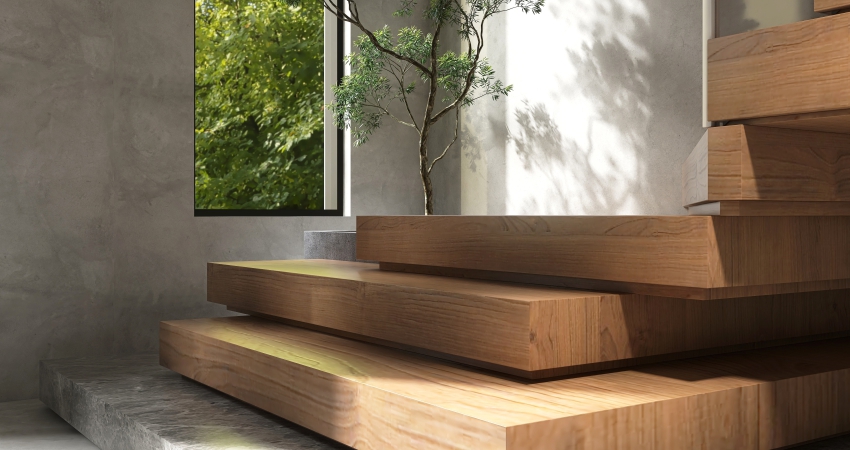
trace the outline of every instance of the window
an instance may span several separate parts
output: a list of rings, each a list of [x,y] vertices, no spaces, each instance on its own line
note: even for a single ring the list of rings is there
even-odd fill
[[[343,215],[343,134],[333,124],[323,105],[331,101],[331,88],[342,76],[342,23],[325,11],[319,0],[305,0],[301,6],[289,6],[285,0],[195,0],[195,215]]]

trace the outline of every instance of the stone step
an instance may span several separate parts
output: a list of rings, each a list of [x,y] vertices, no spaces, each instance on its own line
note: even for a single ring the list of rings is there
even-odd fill
[[[572,449],[597,450],[620,449],[725,449],[748,450],[780,448],[850,431],[850,338],[693,359],[537,383],[520,382],[452,365],[438,360],[251,317],[162,322],[159,347],[163,366],[357,449],[430,450],[461,449]]]
[[[217,450],[226,449],[277,450],[343,450],[347,447],[190,380],[160,366],[157,354],[120,357],[71,359],[42,361],[40,368],[40,397],[42,401],[102,450]]]

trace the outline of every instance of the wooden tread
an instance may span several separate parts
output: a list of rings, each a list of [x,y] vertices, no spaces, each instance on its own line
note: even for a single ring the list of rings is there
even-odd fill
[[[850,109],[843,109],[845,110],[820,112],[814,113],[798,114],[733,121],[727,123],[730,125],[740,124],[770,127],[834,133],[850,134]]]
[[[359,216],[357,258],[381,262],[383,269],[416,271],[422,268],[434,267],[450,269],[442,275],[483,276],[512,281],[505,273],[522,273],[528,281],[590,289],[684,298],[712,299],[847,288],[850,278],[850,217],[593,216]]]
[[[817,202],[850,201],[850,135],[774,128],[757,126],[734,125],[710,128],[683,164],[683,205],[687,207],[705,202],[730,201]],[[843,210],[823,205],[823,212]],[[805,210],[815,211],[817,204],[811,203]],[[787,215],[795,215],[792,207]]]
[[[819,202],[797,201],[773,201],[751,200],[740,201],[724,200],[724,201],[704,203],[688,206],[688,215],[704,216],[708,215],[721,216],[850,216],[850,201],[823,201]]]
[[[824,13],[835,11],[850,10],[850,0],[814,0],[814,6],[815,12]]]
[[[710,40],[708,44],[708,117],[709,121],[724,121],[845,110],[850,108],[850,44],[850,15],[839,14]]]
[[[160,336],[160,358],[162,366],[357,449],[586,449],[766,449],[777,448],[850,431],[850,340],[844,339],[694,359],[601,374],[530,384],[499,378],[408,353],[248,317],[162,322]]]
[[[322,260],[292,260],[208,264],[208,299],[236,311],[318,327],[323,331],[429,354],[525,378],[540,378],[634,365],[640,363],[757,347],[850,332],[850,290],[780,295],[708,302],[625,294],[590,292],[559,288],[395,272],[379,270],[376,264]]]

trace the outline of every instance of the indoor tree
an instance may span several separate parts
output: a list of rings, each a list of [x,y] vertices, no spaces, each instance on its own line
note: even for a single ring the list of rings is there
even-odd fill
[[[503,84],[495,75],[495,71],[482,55],[487,21],[495,15],[514,9],[539,14],[545,0],[430,0],[423,10],[431,29],[424,31],[414,26],[403,27],[394,35],[387,26],[373,31],[365,26],[359,12],[356,0],[323,0],[324,7],[340,20],[350,23],[362,33],[354,44],[359,51],[345,57],[352,70],[334,89],[335,101],[330,105],[336,126],[350,128],[354,145],[361,145],[380,126],[383,118],[388,117],[418,132],[419,169],[424,192],[425,215],[433,215],[433,189],[430,175],[435,164],[445,157],[458,138],[461,107],[468,106],[482,97],[490,97],[495,100],[511,91],[512,86]],[[429,137],[436,123],[447,117],[454,119],[454,135],[449,144],[433,159],[429,153]],[[409,99],[420,86],[428,92],[424,111],[414,112]],[[452,32],[461,38],[461,52],[440,48]],[[414,0],[401,0],[400,8],[394,15],[401,17],[412,16],[415,5]],[[390,110],[390,103],[400,102],[407,113],[395,114]]]

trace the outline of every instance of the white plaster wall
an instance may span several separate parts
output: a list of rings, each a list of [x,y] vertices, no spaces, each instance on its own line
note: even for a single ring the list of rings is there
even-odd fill
[[[463,214],[684,214],[680,199],[680,166],[701,135],[701,58],[702,2],[658,0],[571,0],[548,2],[539,17],[512,11],[491,26],[486,51],[501,77],[516,88],[504,102],[482,101],[464,114],[464,145],[461,165],[462,205]]]

